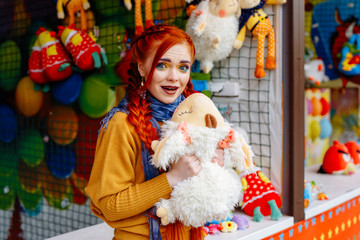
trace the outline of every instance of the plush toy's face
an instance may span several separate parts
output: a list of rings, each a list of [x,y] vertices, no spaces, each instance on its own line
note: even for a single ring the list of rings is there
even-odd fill
[[[209,3],[209,10],[213,15],[221,17],[228,17],[233,15],[238,11],[239,7],[238,0],[210,0]]]
[[[349,153],[355,165],[359,165],[360,163],[360,146],[356,143],[358,142],[352,141],[350,141],[345,144],[349,151]]]
[[[209,98],[203,94],[199,93],[194,93],[185,99],[178,107],[175,111],[171,120],[176,123],[185,122],[192,125],[200,127],[207,127],[211,128],[224,127],[225,125],[224,119],[210,98]]]
[[[355,169],[354,164],[353,164],[347,148],[345,145],[337,141],[334,141],[333,145],[329,148],[324,157],[323,164],[323,168],[327,173],[332,174],[339,174],[343,173],[346,174],[350,174],[354,173]]]

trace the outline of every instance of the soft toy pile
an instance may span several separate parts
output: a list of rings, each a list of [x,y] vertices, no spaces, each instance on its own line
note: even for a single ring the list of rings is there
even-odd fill
[[[180,220],[185,226],[199,227],[210,221],[225,219],[238,203],[241,195],[241,184],[237,175],[233,168],[243,171],[251,169],[253,165],[252,161],[253,153],[250,147],[239,133],[231,128],[224,120],[220,113],[212,101],[206,95],[199,93],[195,93],[184,100],[178,107],[171,120],[164,123],[162,127],[162,132],[160,141],[153,141],[152,146],[154,153],[152,160],[155,166],[164,170],[168,170],[172,164],[185,154],[195,154],[199,159],[201,163],[202,169],[198,175],[185,180],[177,184],[172,191],[170,199],[162,199],[156,204],[157,210],[156,215],[161,218],[161,223],[164,225]],[[224,166],[222,167],[211,161],[216,154],[215,150],[220,147],[223,148],[225,153]]]

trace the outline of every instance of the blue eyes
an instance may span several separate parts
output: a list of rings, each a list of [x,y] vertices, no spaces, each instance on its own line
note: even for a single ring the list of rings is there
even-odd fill
[[[160,64],[159,62],[156,66],[156,69],[161,70],[163,70],[169,67],[168,64],[160,62]],[[191,68],[187,65],[181,65],[177,67],[180,71],[185,73]]]
[[[167,65],[163,63],[159,63],[156,65],[156,69],[162,70],[166,68],[167,66]]]

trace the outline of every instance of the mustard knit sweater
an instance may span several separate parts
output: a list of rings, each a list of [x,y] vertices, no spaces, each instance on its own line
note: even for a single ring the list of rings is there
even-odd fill
[[[161,198],[169,199],[172,189],[169,184],[165,172],[146,182],[142,163],[142,157],[140,139],[133,126],[127,120],[127,114],[121,112],[117,112],[108,123],[106,131],[102,129],[98,137],[96,147],[95,158],[90,178],[87,187],[84,189],[89,196],[91,201],[91,210],[95,215],[103,220],[109,225],[114,228],[114,239],[119,240],[128,240],[149,239],[149,227],[145,211],[152,207]],[[161,233],[164,237],[164,228],[161,228]]]

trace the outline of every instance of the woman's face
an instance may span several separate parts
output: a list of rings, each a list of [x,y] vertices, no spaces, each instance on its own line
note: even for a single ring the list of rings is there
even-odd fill
[[[190,70],[192,62],[192,57],[190,53],[190,47],[185,43],[181,44],[177,44],[171,47],[160,59],[155,68],[153,75],[152,80],[147,89],[156,99],[166,104],[169,104],[175,101],[179,95],[183,92],[190,78]],[[148,77],[150,72],[153,59],[156,51],[152,51],[149,57],[145,61],[144,63],[139,63],[139,71],[141,76],[145,77],[145,81],[148,81]]]

